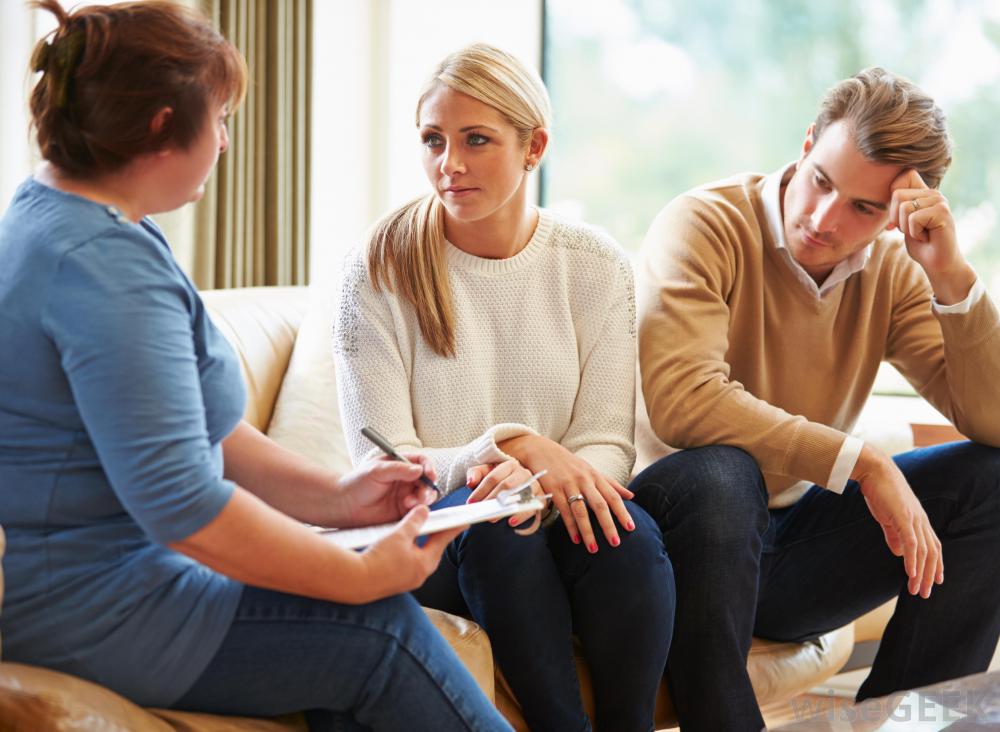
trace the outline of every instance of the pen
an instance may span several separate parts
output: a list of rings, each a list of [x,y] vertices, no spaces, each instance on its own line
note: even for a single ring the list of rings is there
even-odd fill
[[[361,434],[373,443],[389,457],[396,461],[412,464],[410,461],[396,451],[386,438],[371,427],[362,427]],[[438,496],[441,496],[441,491],[435,483],[427,475],[422,473],[419,479],[423,484],[431,488],[437,492]]]

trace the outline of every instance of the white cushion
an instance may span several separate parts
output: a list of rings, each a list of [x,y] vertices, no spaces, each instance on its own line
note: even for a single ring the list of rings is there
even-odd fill
[[[286,374],[276,402],[268,433],[275,442],[329,469],[342,473],[351,470],[351,463],[342,427],[338,401],[335,369],[332,352],[332,341],[334,310],[334,295],[330,288],[311,287],[309,308],[299,330]]]

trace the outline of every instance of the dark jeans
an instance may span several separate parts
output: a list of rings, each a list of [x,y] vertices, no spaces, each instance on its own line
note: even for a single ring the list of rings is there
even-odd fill
[[[394,596],[368,605],[349,605],[326,602],[247,586],[244,590],[234,621],[216,656],[190,690],[173,707],[179,709],[237,715],[272,716],[306,710],[311,731],[349,732],[364,730],[511,730],[509,726],[479,688],[455,654],[410,595]]]
[[[641,473],[630,485],[638,502],[659,522],[674,567],[677,598],[675,634],[667,667],[668,679],[678,716],[684,730],[761,730],[763,723],[745,667],[752,634],[781,641],[802,641],[842,626],[896,596],[898,605],[886,631],[870,674],[858,692],[859,700],[983,671],[990,662],[1000,634],[1000,450],[966,442],[911,451],[894,458],[925,509],[943,547],[945,582],[926,600],[908,595],[903,560],[892,555],[855,482],[850,482],[842,496],[814,486],[792,507],[769,511],[763,479],[754,459],[739,449],[719,446],[687,450],[664,458]]]
[[[655,693],[661,678],[671,639],[674,602],[673,575],[657,526],[641,508],[627,503],[636,528],[633,532],[620,531],[621,545],[614,549],[597,530],[598,553],[590,555],[582,545],[573,545],[561,521],[530,536],[518,536],[504,521],[474,525],[449,546],[438,570],[415,595],[421,604],[472,617],[488,632],[496,660],[516,696],[531,732],[590,730],[590,722],[582,706],[571,638],[574,633],[580,639],[593,683],[596,707],[595,727],[607,731],[652,730]],[[464,503],[471,492],[466,487],[443,498],[434,508]]]

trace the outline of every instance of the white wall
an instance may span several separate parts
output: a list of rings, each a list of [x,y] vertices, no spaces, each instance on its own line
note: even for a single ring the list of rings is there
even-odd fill
[[[0,0],[0,216],[5,211],[18,185],[32,172],[40,158],[33,138],[28,129],[30,118],[27,104],[32,85],[37,81],[37,75],[29,72],[30,55],[36,41],[54,29],[56,25],[53,15],[44,11],[30,9],[24,0]],[[193,260],[194,210],[192,206],[186,206],[177,211],[155,217],[171,244],[178,260],[188,273]],[[63,7],[71,7],[77,3],[62,0]],[[91,0],[86,4],[100,4],[105,0]],[[195,0],[180,0],[191,6]]]
[[[541,0],[509,0],[501,4],[492,0],[369,0],[365,2],[318,2],[314,12],[313,175],[311,269],[313,283],[328,284],[334,277],[343,253],[360,240],[373,221],[390,208],[429,190],[419,160],[420,146],[414,122],[415,103],[421,86],[444,55],[474,41],[485,41],[501,47],[539,69],[541,58]]]
[[[41,27],[40,13],[34,12],[19,0],[0,0],[0,214],[5,211],[16,188],[32,169],[35,158],[28,133],[28,115],[27,102],[31,77],[28,72],[29,58],[35,39],[55,25]]]

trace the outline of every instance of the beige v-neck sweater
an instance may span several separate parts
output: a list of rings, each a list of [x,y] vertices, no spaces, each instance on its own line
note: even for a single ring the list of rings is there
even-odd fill
[[[676,448],[721,444],[743,448],[759,462],[775,505],[785,505],[799,496],[780,494],[801,480],[823,485],[871,390],[881,360],[895,365],[920,393],[971,439],[1000,446],[1000,315],[989,296],[981,297],[966,314],[942,314],[933,312],[929,282],[900,239],[885,234],[875,242],[869,263],[820,300],[804,289],[776,248],[766,223],[761,191],[765,176],[745,174],[697,189],[675,199],[657,216],[644,243],[637,272],[641,383],[652,430],[660,440]]]

